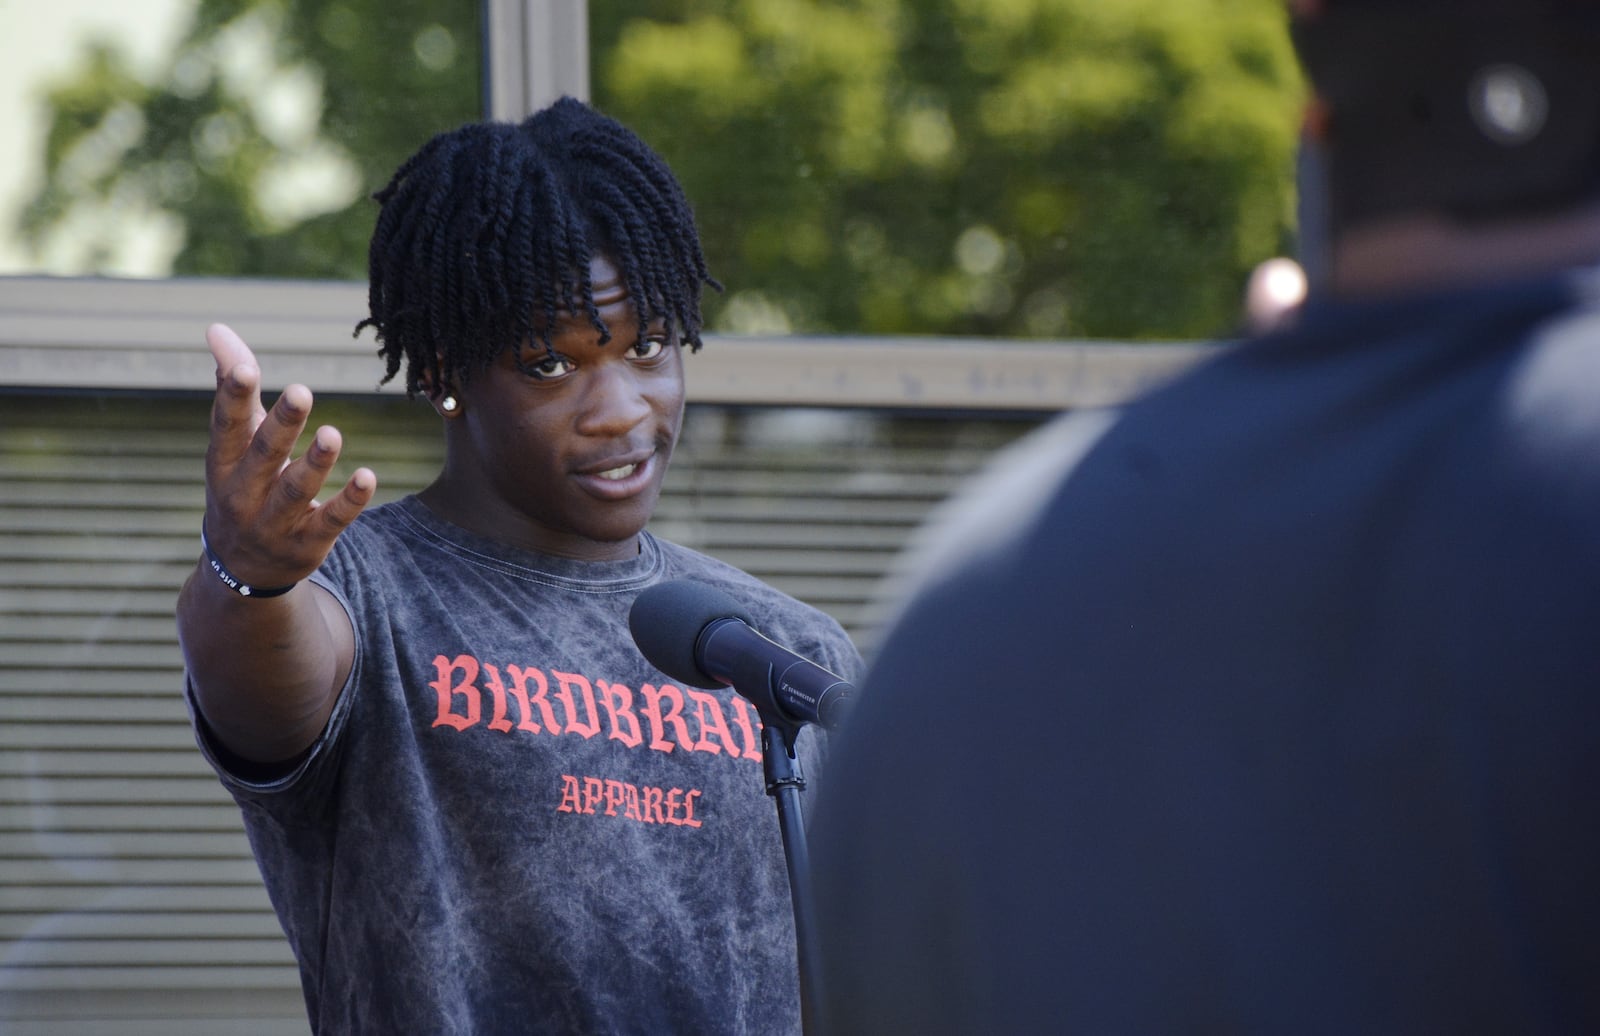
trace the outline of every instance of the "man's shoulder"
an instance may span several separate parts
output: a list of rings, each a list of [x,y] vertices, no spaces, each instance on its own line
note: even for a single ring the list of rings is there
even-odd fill
[[[783,615],[795,613],[823,614],[813,607],[782,591],[743,569],[691,547],[656,537],[655,541],[663,553],[665,577],[675,579],[690,579],[719,589],[747,606],[754,613]]]
[[[723,592],[743,606],[759,630],[768,636],[804,653],[823,650],[832,665],[854,664],[855,647],[842,625],[835,617],[815,606],[805,602],[738,567],[692,548],[656,537],[655,541],[664,556],[663,577],[669,579],[687,579],[705,584]]]
[[[1593,279],[1594,293],[1541,325],[1528,337],[1501,385],[1492,419],[1496,421],[1504,460],[1516,463],[1521,470],[1540,476],[1541,486],[1553,481],[1569,488],[1582,484],[1586,498],[1600,492],[1600,469],[1592,463],[1600,447],[1600,279]]]
[[[318,573],[339,582],[357,578],[364,580],[381,579],[393,565],[397,552],[405,549],[404,542],[417,531],[407,518],[401,502],[395,501],[369,507],[340,533]]]
[[[1576,293],[1573,304],[1542,323],[1528,336],[1525,357],[1518,366],[1519,384],[1537,387],[1554,404],[1559,401],[1558,412],[1567,416],[1580,413],[1592,423],[1600,416],[1600,345],[1600,269],[1575,279]]]
[[[970,483],[932,511],[897,559],[880,595],[885,603],[901,601],[961,569],[986,563],[986,559],[1005,549],[1036,522],[1082,460],[1120,418],[1120,410],[1107,408],[1073,411],[1055,418],[998,452]]]

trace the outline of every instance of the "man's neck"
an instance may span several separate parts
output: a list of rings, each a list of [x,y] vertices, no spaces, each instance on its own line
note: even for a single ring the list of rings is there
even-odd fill
[[[1427,215],[1390,219],[1359,227],[1341,234],[1334,248],[1326,289],[1337,297],[1368,298],[1401,293],[1455,287],[1526,276],[1600,262],[1600,204],[1537,217],[1468,226]]]

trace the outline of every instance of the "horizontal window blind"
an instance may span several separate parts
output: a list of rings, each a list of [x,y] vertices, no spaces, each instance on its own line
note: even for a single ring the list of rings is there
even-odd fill
[[[181,662],[172,617],[177,590],[197,558],[209,396],[0,394],[0,1030],[30,1034],[305,1034],[296,967],[268,903],[233,804],[194,748],[181,697]],[[874,595],[911,530],[996,449],[1035,426],[1037,418],[965,419],[858,411],[691,407],[652,531],[738,565],[834,615],[868,651],[881,611]],[[442,449],[437,420],[424,404],[371,396],[319,401],[315,420],[340,426],[348,450],[339,475],[362,463],[379,473],[381,500],[420,488],[437,470]]]

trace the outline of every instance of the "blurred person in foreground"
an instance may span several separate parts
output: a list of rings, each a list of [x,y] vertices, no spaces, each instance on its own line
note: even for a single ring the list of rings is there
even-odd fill
[[[421,492],[372,508],[377,475],[363,466],[317,502],[344,443],[337,428],[318,427],[305,454],[291,457],[313,407],[308,387],[290,384],[266,410],[259,362],[238,335],[218,324],[206,335],[217,366],[201,558],[177,602],[191,713],[201,749],[239,805],[259,868],[298,962],[311,1029],[332,1034],[795,1033],[801,1028],[794,919],[780,830],[764,786],[757,712],[736,693],[678,687],[637,652],[627,617],[639,591],[669,578],[702,581],[740,601],[759,624],[839,673],[853,674],[860,660],[839,623],[739,570],[647,532],[685,412],[684,352],[700,347],[700,291],[709,280],[691,209],[670,169],[629,128],[568,97],[519,123],[471,123],[428,140],[383,189],[370,251],[370,317],[387,371],[436,411],[445,445],[442,471]],[[796,747],[814,773],[821,744],[808,736]]]
[[[881,643],[817,804],[812,854],[829,1033],[1600,1032],[1600,330],[1600,4],[1589,2],[1338,2],[1291,4],[1291,30],[1317,95],[1307,120],[1304,238],[1311,292],[1290,323],[1227,351],[1119,412],[1072,415],[1048,427],[959,502],[909,564],[921,581]]]

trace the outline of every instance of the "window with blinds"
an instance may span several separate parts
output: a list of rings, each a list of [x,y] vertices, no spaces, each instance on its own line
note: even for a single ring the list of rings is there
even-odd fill
[[[176,592],[197,558],[209,396],[0,394],[0,1030],[21,1034],[304,1034],[306,1026],[295,965],[265,895],[235,807],[194,748],[181,695],[181,662],[172,615]],[[1036,425],[1037,418],[961,419],[864,411],[691,406],[652,530],[720,557],[833,614],[869,650],[880,612],[874,594],[914,525],[995,450]],[[423,404],[371,397],[319,400],[317,416],[345,432],[349,464],[369,464],[379,473],[383,500],[419,488],[436,473],[441,453],[437,421]]]

